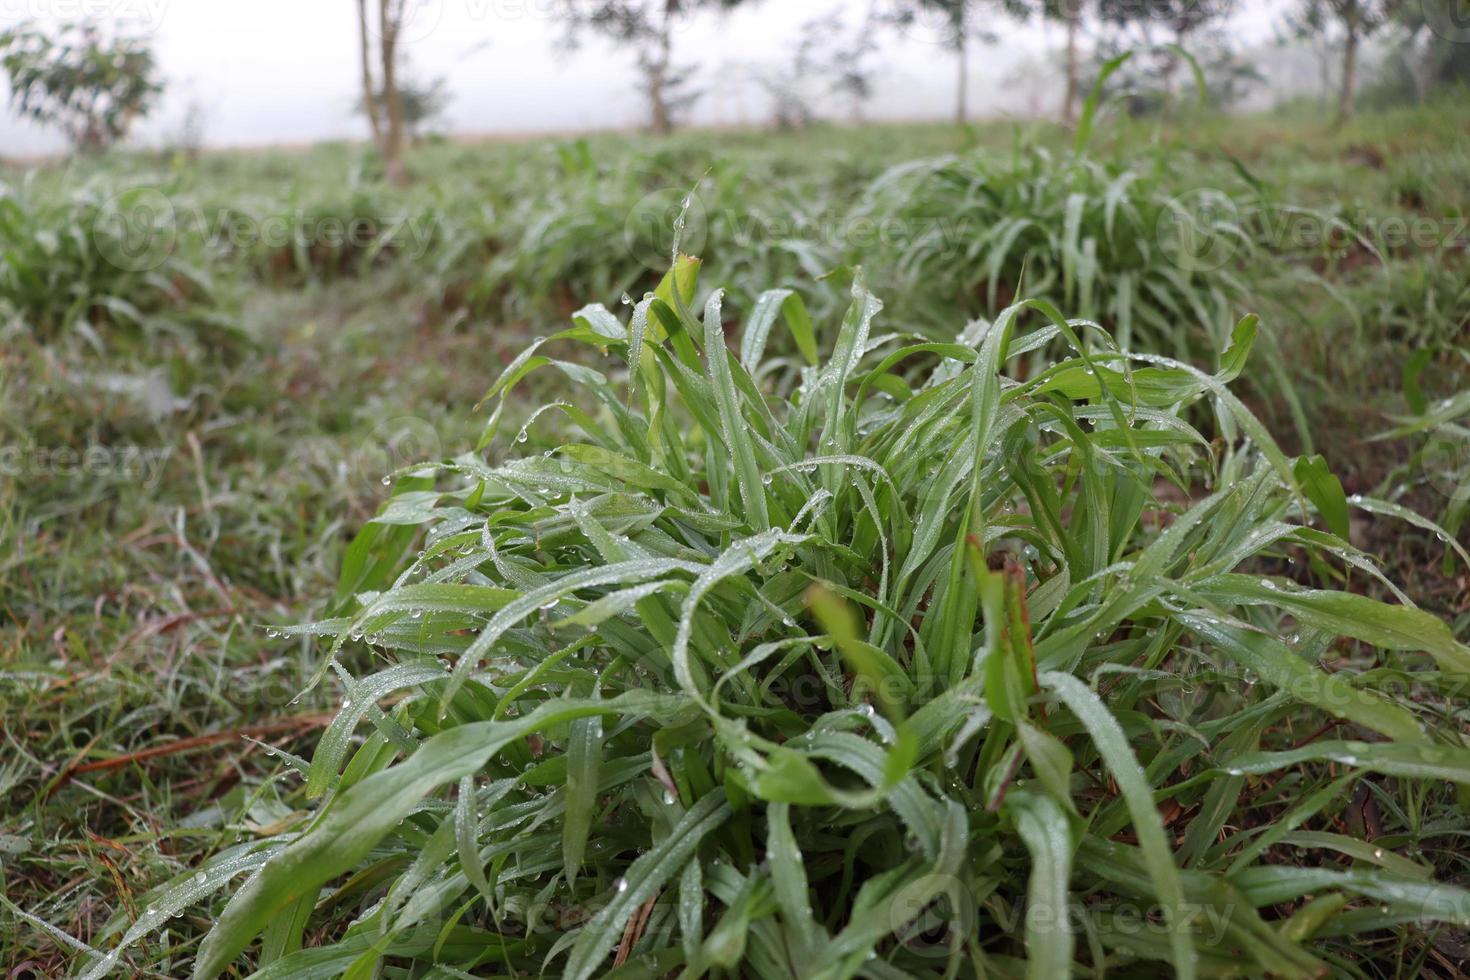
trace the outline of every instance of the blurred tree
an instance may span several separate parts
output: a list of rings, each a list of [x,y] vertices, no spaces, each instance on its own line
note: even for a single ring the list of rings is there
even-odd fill
[[[907,26],[921,20],[930,21],[938,30],[942,43],[951,49],[957,60],[956,122],[962,126],[968,119],[968,100],[969,78],[968,47],[971,39],[994,40],[994,34],[979,28],[980,9],[987,6],[999,7],[1008,11],[1022,9],[1008,0],[896,0],[895,13],[890,18],[901,26]]]
[[[12,106],[24,116],[61,129],[76,149],[85,152],[101,151],[124,138],[134,122],[150,113],[163,89],[150,43],[140,38],[106,35],[92,23],[62,25],[49,34],[33,26],[23,25],[0,32],[0,63],[9,78]]]
[[[1238,0],[1097,0],[1099,18],[1122,34],[1121,47],[1149,48],[1154,54],[1152,73],[1158,76],[1165,98],[1171,98],[1177,93],[1179,69],[1184,59],[1184,54],[1201,36],[1216,28],[1233,14]],[[1141,69],[1148,63],[1148,59],[1135,58],[1133,63]]]
[[[709,8],[725,11],[756,0],[556,0],[568,24],[566,39],[569,46],[575,46],[583,32],[590,31],[637,50],[638,62],[650,108],[651,126],[656,133],[672,132],[679,111],[694,101],[698,94],[687,90],[691,72],[674,68],[673,59],[673,35],[678,26],[699,10]]]
[[[1444,88],[1470,87],[1470,45],[1456,38],[1455,23],[1470,24],[1470,0],[1460,0],[1464,5],[1460,21],[1443,19],[1457,14],[1450,6],[1439,7],[1412,2],[1399,5],[1393,23],[1382,32],[1387,35],[1386,55],[1370,83],[1360,86],[1357,100],[1358,106],[1368,105],[1379,107],[1410,103],[1423,104]]]
[[[357,0],[363,107],[368,117],[374,141],[383,157],[385,174],[391,183],[400,186],[408,184],[408,174],[404,158],[407,141],[404,96],[398,80],[400,37],[414,0],[377,0],[376,19],[369,12],[369,0]],[[372,40],[373,36],[377,37],[376,68]],[[375,72],[381,75],[381,82],[375,80]]]
[[[1298,0],[1296,8],[1288,13],[1288,25],[1303,37],[1324,36],[1335,29],[1341,33],[1342,55],[1337,116],[1339,124],[1351,118],[1355,109],[1359,54],[1363,41],[1392,20],[1402,8],[1420,5],[1406,3],[1402,0]]]
[[[795,129],[809,125],[820,117],[817,104],[834,96],[846,100],[850,117],[855,121],[861,120],[863,107],[872,96],[875,67],[872,60],[878,49],[875,33],[877,19],[871,7],[863,20],[855,25],[849,24],[842,8],[838,7],[803,24],[789,65],[766,70],[757,75],[756,80],[771,95],[775,126],[780,129]]]
[[[1238,0],[1096,0],[1100,39],[1089,70],[1095,76],[1105,63],[1125,51],[1134,55],[1103,85],[1107,95],[1119,99],[1133,116],[1157,114],[1197,94],[1199,103],[1222,108],[1232,106],[1266,78],[1238,49],[1228,23]],[[1195,84],[1181,83],[1180,69],[1188,64]]]
[[[1026,19],[1034,15],[1063,24],[1066,32],[1065,53],[1065,84],[1061,113],[1064,122],[1069,125],[1075,122],[1081,87],[1081,71],[1080,40],[1090,8],[1095,8],[1097,0],[1004,0],[1006,9],[1015,16]]]
[[[1395,20],[1399,35],[1397,46],[1403,71],[1412,84],[1414,101],[1424,103],[1436,87],[1470,84],[1470,46],[1454,35],[1444,33],[1443,28],[1470,24],[1470,3],[1465,0],[1442,0],[1442,6],[1434,9],[1429,3],[1400,3],[1397,7]]]
[[[415,140],[423,136],[427,126],[442,115],[449,101],[446,79],[442,77],[427,81],[421,81],[411,78],[401,81],[398,86],[402,108],[403,124],[408,137]],[[359,101],[355,108],[371,120],[374,114],[378,114],[380,119],[386,112],[386,93],[380,88],[376,94],[376,105],[372,105],[365,99]]]

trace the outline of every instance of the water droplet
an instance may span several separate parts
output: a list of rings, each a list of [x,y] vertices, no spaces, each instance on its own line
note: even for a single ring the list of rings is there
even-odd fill
[[[629,886],[627,880],[624,878],[619,878],[615,884],[615,888],[618,893],[622,893],[626,892]]]
[[[675,801],[675,796],[673,792],[666,789],[663,794],[663,803],[666,805],[672,805]]]
[[[194,874],[194,882],[198,885],[204,885],[207,881],[207,875],[202,871]]]
[[[1263,577],[1260,582],[1261,587],[1268,590],[1275,590],[1277,587],[1275,583],[1271,580]]]
[[[1384,856],[1384,850],[1381,848],[1375,848],[1373,855],[1375,859],[1379,859],[1381,860]]]
[[[382,486],[387,486],[391,485],[392,481],[392,477],[385,475],[381,480]]]

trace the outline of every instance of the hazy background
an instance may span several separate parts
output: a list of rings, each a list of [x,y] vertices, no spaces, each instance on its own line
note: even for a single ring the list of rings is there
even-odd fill
[[[367,123],[352,110],[361,93],[354,0],[0,0],[0,28],[24,19],[47,25],[89,17],[108,19],[151,36],[168,89],[157,111],[136,126],[130,143],[157,145],[181,130],[191,107],[197,107],[206,146],[291,144],[338,138],[367,138]],[[646,101],[639,91],[633,53],[591,36],[576,50],[566,50],[562,23],[550,15],[552,0],[424,0],[404,33],[409,76],[446,78],[451,101],[436,129],[461,135],[512,134],[637,127],[646,121]],[[832,10],[846,10],[855,22],[876,0],[768,0],[726,16],[699,15],[677,33],[675,62],[699,65],[697,85],[704,93],[686,117],[695,126],[763,125],[770,116],[770,99],[754,80],[759,71],[787,62],[802,23]],[[977,116],[1056,114],[1061,26],[996,19],[1003,45],[974,44],[971,54],[970,106]],[[953,113],[954,59],[921,29],[880,31],[876,93],[864,112],[871,119],[942,119]],[[1269,82],[1256,90],[1255,104],[1299,93],[1315,83],[1317,69],[1305,51],[1274,51],[1279,5],[1266,0],[1247,0],[1230,24],[1239,48],[1272,48],[1271,56],[1257,61]],[[0,157],[64,152],[62,138],[4,112],[0,117]],[[833,106],[831,116],[845,115],[846,107]],[[9,94],[0,79],[0,99]]]

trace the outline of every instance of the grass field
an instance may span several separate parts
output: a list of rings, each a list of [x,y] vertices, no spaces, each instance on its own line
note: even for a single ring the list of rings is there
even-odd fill
[[[410,190],[388,188],[364,147],[182,159],[131,154],[0,175],[0,953],[6,977],[77,974],[327,976],[599,975],[616,961],[620,976],[928,976],[1461,976],[1470,948],[1465,677],[1470,647],[1470,108],[1449,100],[1329,128],[1312,108],[1157,125],[1108,119],[1087,142],[1045,124],[915,127],[418,147]]]

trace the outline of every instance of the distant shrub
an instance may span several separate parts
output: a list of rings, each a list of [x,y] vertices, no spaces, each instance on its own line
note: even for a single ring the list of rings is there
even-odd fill
[[[231,329],[228,319],[204,307],[214,296],[214,282],[197,247],[180,236],[172,204],[164,193],[147,186],[118,187],[95,182],[64,196],[49,196],[0,186],[0,322],[45,338],[76,330],[99,342],[109,332],[191,330],[203,325]]]

